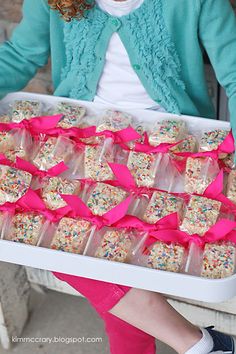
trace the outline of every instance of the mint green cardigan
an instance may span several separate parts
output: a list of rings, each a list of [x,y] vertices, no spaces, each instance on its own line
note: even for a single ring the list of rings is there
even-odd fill
[[[55,91],[54,95],[92,101],[95,95],[98,82],[103,70],[106,50],[112,34],[117,31],[128,53],[131,64],[151,98],[171,113],[197,115],[214,118],[215,113],[208,92],[204,73],[203,54],[203,47],[207,51],[219,82],[225,89],[228,97],[232,128],[236,131],[236,18],[228,0],[145,0],[141,6],[127,15],[117,18],[102,11],[97,5],[86,13],[86,17],[79,21],[75,19],[68,23],[64,22],[56,12],[49,9],[46,0],[25,0],[23,7],[23,20],[15,30],[10,40],[0,47],[0,98],[10,92],[22,89],[35,74],[38,68],[45,65],[50,54],[52,59],[52,77]]]

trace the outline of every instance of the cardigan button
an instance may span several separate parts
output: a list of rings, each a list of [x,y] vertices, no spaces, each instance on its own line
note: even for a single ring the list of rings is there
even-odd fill
[[[111,22],[112,24],[115,29],[119,29],[121,25],[121,24],[120,20],[116,18],[112,18]]]
[[[134,64],[133,66],[134,70],[140,70],[140,68],[141,68],[139,64]]]

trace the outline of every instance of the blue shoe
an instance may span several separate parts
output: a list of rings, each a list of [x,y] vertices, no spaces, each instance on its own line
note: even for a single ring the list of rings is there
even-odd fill
[[[236,344],[234,339],[232,336],[213,330],[214,326],[210,326],[210,327],[205,328],[211,336],[213,340],[214,345],[213,349],[211,353],[224,354],[236,354]]]

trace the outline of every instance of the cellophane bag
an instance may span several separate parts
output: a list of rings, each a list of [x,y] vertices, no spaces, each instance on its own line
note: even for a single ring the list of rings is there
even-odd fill
[[[186,232],[191,235],[194,234],[198,234],[199,236],[203,236],[217,221],[220,216],[221,202],[201,196],[195,195],[191,196],[188,204],[185,210],[182,224],[180,225],[180,229]]]
[[[168,119],[160,122],[156,122],[156,123],[149,133],[149,144],[153,146],[157,146],[161,144],[162,143],[176,143],[184,138],[187,134],[187,127],[186,123],[182,120],[176,120]]]
[[[30,119],[41,115],[43,111],[44,107],[42,102],[35,100],[16,100],[12,103],[11,108],[11,110],[10,114],[13,122],[19,123],[20,122],[25,119],[29,120]]]
[[[133,249],[141,237],[136,231],[125,229],[111,228],[105,227],[95,233],[94,233],[90,240],[85,254],[90,256],[117,262],[125,263],[129,262]]]
[[[9,202],[13,203],[15,202],[19,199],[26,193],[30,186],[32,180],[32,176],[30,173],[16,169],[15,168],[4,165],[0,165],[0,204],[5,204],[3,203]]]
[[[74,127],[78,127],[81,125],[82,119],[85,116],[86,112],[86,108],[78,104],[74,104],[64,101],[62,101],[57,104],[53,111],[53,114],[62,114],[63,116],[61,120],[59,121],[58,126],[65,129]]]
[[[185,193],[192,193],[203,194],[206,189],[215,179],[219,173],[219,168],[217,160],[209,157],[188,157],[186,162],[185,181]]]
[[[45,141],[39,144],[38,150],[33,159],[33,164],[41,170],[47,170],[62,162],[67,164],[73,156],[74,148],[74,143],[69,139],[61,136],[58,138],[54,137],[50,137]]]
[[[87,194],[85,197],[85,201],[87,205],[90,209],[94,215],[102,216],[103,215],[118,205],[128,197],[128,194],[124,189],[100,182],[94,185],[88,189]]]
[[[48,226],[49,222],[44,216],[39,214],[35,212],[23,212],[21,213],[17,213],[13,215],[9,215],[8,227],[4,233],[4,239],[6,240],[23,243],[25,244],[37,246],[39,244],[40,240],[47,231]]]

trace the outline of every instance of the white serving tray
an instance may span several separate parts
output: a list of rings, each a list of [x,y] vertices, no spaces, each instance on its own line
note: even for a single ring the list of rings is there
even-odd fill
[[[188,275],[156,270],[134,265],[119,263],[86,256],[78,255],[50,249],[17,243],[5,240],[0,240],[0,260],[2,261],[54,271],[115,283],[154,291],[190,299],[214,303],[224,301],[236,296],[236,274],[230,277],[218,280],[214,280]],[[63,100],[80,103],[87,107],[88,113],[93,114],[108,108],[121,108],[116,106],[112,106],[106,107],[100,104],[98,105],[91,102],[71,100],[64,98],[24,93],[14,93],[7,96],[4,100],[0,101],[0,114],[3,113],[7,105],[16,99],[38,99],[46,104],[52,105],[57,102]],[[205,130],[214,128],[229,129],[229,123],[225,122],[197,117],[181,116],[188,124],[189,131],[193,133],[203,129]],[[141,110],[129,109],[125,111],[130,113],[140,121],[147,121],[154,122],[169,117],[176,118],[181,118],[179,116],[147,110]]]

